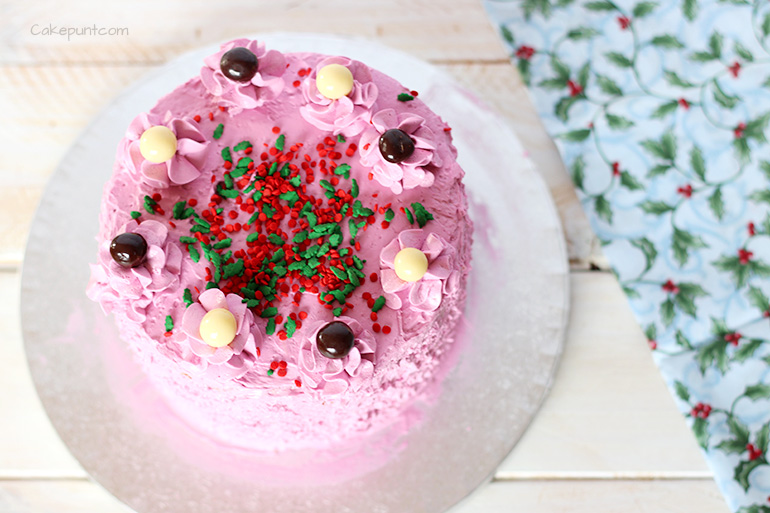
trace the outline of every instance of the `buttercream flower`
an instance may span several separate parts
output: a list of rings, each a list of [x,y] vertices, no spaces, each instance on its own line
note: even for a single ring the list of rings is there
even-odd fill
[[[306,104],[300,107],[300,114],[309,123],[319,129],[331,132],[335,135],[342,134],[346,137],[351,137],[357,135],[368,126],[371,118],[371,108],[378,96],[377,86],[373,83],[369,68],[362,63],[343,57],[328,57],[318,63],[315,70],[311,74],[302,84],[301,88]],[[335,100],[328,98],[320,93],[316,84],[317,71],[330,64],[339,64],[349,69],[353,76],[353,88],[349,94]]]
[[[455,268],[455,252],[453,247],[438,235],[419,229],[402,231],[397,237],[380,251],[380,277],[386,301],[386,305],[394,309],[400,309],[405,303],[420,311],[435,311],[440,305],[444,294],[453,292],[458,286],[459,274]],[[428,262],[427,272],[420,279],[414,282],[404,281],[396,275],[394,262],[397,254],[404,248],[416,248],[424,253]]]
[[[139,224],[132,220],[124,226],[121,233],[136,233],[144,238],[148,247],[145,261],[137,267],[127,268],[121,266],[113,260],[110,251],[111,241],[105,240],[99,248],[97,264],[91,264],[91,279],[87,292],[88,297],[104,304],[107,310],[111,309],[114,302],[127,302],[129,306],[126,311],[128,318],[136,322],[144,322],[146,318],[145,312],[155,295],[167,289],[177,287],[182,270],[183,264],[182,251],[176,243],[168,238],[168,230],[165,225],[150,219]]]
[[[362,133],[359,144],[359,150],[362,164],[372,168],[373,177],[382,185],[391,189],[393,193],[398,194],[404,189],[411,189],[419,186],[426,187],[431,186],[434,180],[434,176],[427,166],[441,166],[440,158],[436,149],[434,132],[425,125],[425,120],[420,116],[410,113],[397,113],[392,109],[386,109],[378,112],[372,116],[371,125]],[[413,153],[406,159],[398,163],[389,162],[382,155],[379,148],[379,137],[390,129],[399,129],[406,133],[413,140],[415,148]]]
[[[168,112],[163,116],[144,113],[137,116],[129,125],[126,136],[122,143],[121,150],[122,156],[117,160],[127,162],[134,177],[150,186],[158,188],[164,188],[174,185],[183,185],[191,182],[200,176],[202,166],[205,160],[207,144],[205,138],[192,121],[180,118],[175,118]],[[173,132],[177,140],[177,151],[169,160],[159,163],[154,163],[144,158],[140,150],[140,140],[143,133],[152,126],[165,126]]]
[[[326,395],[340,394],[349,388],[356,390],[371,379],[374,371],[374,357],[376,349],[376,342],[372,334],[361,326],[357,321],[348,317],[342,316],[334,319],[343,322],[349,326],[355,338],[353,348],[344,358],[334,359],[323,356],[317,348],[316,337],[319,331],[326,323],[320,323],[309,330],[310,336],[300,344],[298,359],[298,370],[304,387],[317,390]]]
[[[237,114],[245,109],[253,109],[278,96],[284,88],[284,81],[282,77],[286,68],[286,61],[283,54],[275,50],[266,50],[264,43],[254,40],[239,39],[223,44],[218,52],[204,59],[205,66],[201,68],[201,81],[210,94],[223,106],[231,108],[231,114]],[[257,57],[258,64],[256,73],[249,82],[241,82],[229,79],[222,72],[220,66],[222,56],[228,51],[236,47],[242,47],[248,49]]]
[[[182,329],[186,336],[192,353],[201,358],[203,363],[201,371],[208,367],[215,366],[214,372],[221,376],[232,379],[239,378],[248,372],[255,364],[257,343],[261,341],[261,335],[254,322],[254,315],[247,307],[240,296],[236,294],[225,294],[219,289],[214,288],[204,291],[198,298],[198,302],[191,304],[185,311],[182,321]],[[226,309],[232,313],[236,321],[236,331],[235,338],[227,345],[215,348],[203,341],[200,334],[200,324],[207,312],[219,308]]]

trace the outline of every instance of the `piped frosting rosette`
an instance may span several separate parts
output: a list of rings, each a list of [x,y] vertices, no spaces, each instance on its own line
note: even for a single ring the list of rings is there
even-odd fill
[[[309,123],[319,129],[331,132],[335,135],[341,134],[348,138],[359,134],[368,126],[371,118],[371,108],[378,96],[378,88],[373,82],[369,68],[360,62],[343,57],[328,57],[317,64],[316,68],[301,85],[302,94],[307,103],[300,108],[300,114]],[[331,64],[338,64],[348,68],[353,76],[353,88],[349,94],[338,99],[330,99],[320,93],[316,84],[317,71]]]
[[[137,116],[129,125],[126,136],[121,145],[118,161],[128,162],[132,176],[151,187],[164,188],[174,185],[183,185],[191,182],[200,176],[202,166],[205,160],[207,144],[206,139],[191,120],[173,117],[169,111],[163,117],[156,115],[144,113]],[[140,142],[143,132],[154,126],[164,126],[170,129],[177,139],[177,151],[169,160],[159,163],[154,163],[144,158],[140,149]]]
[[[317,390],[326,395],[334,395],[342,393],[349,389],[356,390],[371,379],[374,371],[374,357],[377,345],[373,335],[354,319],[344,316],[334,318],[348,325],[355,338],[354,345],[350,352],[343,358],[333,359],[323,356],[317,348],[316,339],[318,333],[325,323],[320,323],[308,331],[310,337],[303,340],[300,346],[298,358],[298,369],[304,387]]]
[[[185,311],[182,321],[182,331],[187,337],[187,342],[193,354],[200,358],[196,369],[227,379],[238,379],[248,372],[256,363],[257,343],[261,341],[261,331],[255,323],[253,314],[237,294],[225,294],[219,289],[213,288],[202,292],[195,303],[191,304]],[[200,334],[200,324],[207,312],[219,308],[226,309],[232,313],[236,321],[236,331],[234,339],[228,344],[221,347],[213,347],[204,342]]]
[[[373,177],[382,185],[390,188],[393,193],[398,194],[404,189],[432,186],[435,175],[425,167],[442,165],[436,146],[434,132],[425,125],[425,119],[413,113],[397,113],[392,109],[385,109],[373,114],[370,127],[363,132],[360,139],[359,148],[362,164],[372,168]],[[415,151],[406,159],[398,163],[388,162],[382,155],[379,148],[379,137],[390,129],[401,129],[414,141]]]
[[[87,292],[88,297],[101,303],[111,309],[113,304],[121,302],[127,303],[126,316],[134,322],[144,322],[146,318],[145,311],[155,295],[167,289],[174,289],[178,286],[183,264],[182,251],[176,243],[168,238],[168,230],[165,225],[153,220],[147,220],[138,225],[136,221],[131,221],[123,227],[123,233],[136,233],[144,238],[148,247],[145,262],[137,267],[129,268],[122,267],[113,260],[110,251],[111,240],[104,241],[99,248],[97,264],[91,264],[91,279]]]
[[[230,108],[232,114],[237,114],[245,109],[252,109],[260,106],[269,100],[275,99],[281,92],[285,85],[283,77],[286,67],[286,60],[283,54],[275,50],[266,50],[264,43],[255,40],[237,39],[221,46],[218,52],[204,59],[205,66],[201,68],[200,77],[204,86],[220,105]],[[242,82],[231,80],[224,75],[220,67],[222,56],[228,51],[236,47],[243,47],[252,52],[257,58],[258,64],[257,71],[250,81]]]
[[[380,277],[387,307],[398,309],[408,305],[417,310],[427,312],[434,311],[440,306],[443,295],[453,292],[458,286],[460,276],[455,267],[455,248],[436,234],[419,229],[402,231],[397,237],[380,251]],[[424,253],[428,262],[427,272],[418,281],[408,282],[399,278],[395,271],[395,256],[404,248],[416,248]]]

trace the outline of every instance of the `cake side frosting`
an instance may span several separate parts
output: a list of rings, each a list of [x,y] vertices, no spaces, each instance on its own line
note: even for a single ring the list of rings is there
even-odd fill
[[[99,232],[100,250],[87,293],[113,315],[141,365],[176,410],[194,426],[231,445],[266,450],[331,446],[392,422],[434,377],[462,311],[470,261],[471,227],[464,190],[449,127],[422,102],[392,78],[350,59],[312,54],[279,54],[248,41],[235,41],[207,60],[200,74],[161,99],[151,111],[138,119],[120,145],[113,176],[105,187]],[[148,119],[165,126],[182,140],[186,135],[199,146],[179,146],[176,154],[195,149],[192,165],[200,175],[187,181],[192,172],[176,181],[169,166],[145,165],[135,148]],[[229,49],[252,46],[270,57],[270,78],[231,88],[215,67]],[[140,266],[128,269],[116,263],[110,253],[111,242],[119,233],[143,233],[148,244],[147,256]],[[353,89],[342,98],[327,102],[316,94],[318,73],[331,63],[351,69]],[[233,313],[233,342],[218,348],[207,345],[198,331],[206,314],[219,308]],[[318,351],[319,331],[335,320],[347,325],[353,344],[343,358],[328,358]],[[415,147],[410,157],[399,163],[389,162],[375,145],[392,128],[408,134]],[[424,276],[411,283],[396,273],[398,252],[406,247],[418,250],[425,258]],[[275,72],[275,62],[285,61],[284,73]]]

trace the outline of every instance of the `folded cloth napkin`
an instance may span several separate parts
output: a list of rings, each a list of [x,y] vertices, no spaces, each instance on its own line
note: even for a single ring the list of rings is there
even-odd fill
[[[770,468],[767,451],[770,438],[770,232],[770,145],[765,137],[770,119],[770,2],[763,0],[511,0],[485,0],[485,8],[511,50],[511,57],[528,85],[540,115],[557,143],[590,218],[636,316],[645,331],[657,363],[695,435],[731,508],[742,513],[770,513]]]

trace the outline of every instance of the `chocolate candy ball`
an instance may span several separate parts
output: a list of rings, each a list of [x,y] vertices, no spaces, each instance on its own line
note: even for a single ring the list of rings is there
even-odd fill
[[[255,54],[246,48],[242,47],[235,47],[223,54],[220,63],[220,68],[225,77],[231,80],[241,82],[248,82],[256,75],[258,68],[258,60]]]
[[[339,321],[334,321],[327,324],[320,329],[316,337],[317,346],[321,354],[327,358],[336,359],[343,358],[348,355],[354,346],[355,337],[351,329],[346,323]]]
[[[124,233],[116,236],[112,241],[110,247],[110,253],[114,261],[123,267],[127,268],[131,268],[139,266],[144,262],[148,249],[147,243],[141,235],[134,233]]]
[[[407,133],[399,129],[389,129],[379,137],[379,149],[384,159],[392,163],[399,163],[407,159],[414,153],[415,147],[414,142]]]

